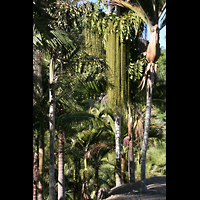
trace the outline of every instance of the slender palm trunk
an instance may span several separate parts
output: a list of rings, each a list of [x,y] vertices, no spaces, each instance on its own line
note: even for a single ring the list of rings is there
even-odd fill
[[[52,93],[53,98],[51,100],[49,110],[49,122],[50,140],[50,156],[49,173],[49,200],[55,200],[55,186],[54,165],[54,142],[55,124],[55,110],[56,106],[55,101],[55,87],[53,83],[50,85],[50,89]]]
[[[126,183],[125,182],[125,170],[126,158],[126,154],[123,150],[122,152],[121,161],[121,172],[122,176],[121,174],[122,178],[122,184]]]
[[[65,200],[65,187],[64,170],[64,133],[61,129],[60,131],[59,136],[59,148],[58,165],[58,200]]]
[[[44,153],[44,134],[40,136],[43,138],[40,138],[39,143],[39,179],[38,194],[38,200],[44,200],[44,186],[43,173]]]
[[[38,174],[38,156],[37,152],[35,152],[34,157],[34,178],[33,193],[33,200],[37,200],[37,188]]]
[[[99,160],[98,155],[95,155],[95,177],[96,191],[96,197],[98,195],[99,185],[99,172],[98,174],[99,170]]]
[[[143,140],[142,149],[141,168],[141,186],[142,192],[146,192],[147,191],[146,182],[145,172],[146,164],[146,155],[148,143],[148,137],[150,125],[151,112],[152,96],[152,92],[154,80],[154,73],[152,72],[148,72],[147,77],[148,77],[147,82],[147,100],[146,107],[145,124],[144,136]],[[152,62],[151,65],[152,68],[154,64]]]
[[[36,81],[37,84],[36,85],[34,88],[35,94],[36,94],[34,99],[39,106],[40,107],[41,107],[42,93],[42,65],[41,58],[42,52],[38,50],[34,49],[33,54],[33,68]],[[40,131],[40,135],[37,136],[37,152],[35,152],[34,159],[34,186],[33,199],[36,200],[37,200],[37,192],[39,197],[40,191],[40,174],[38,169],[38,152],[39,139],[43,133],[41,127]],[[39,179],[39,191],[37,191],[37,183]],[[42,128],[42,122],[40,118],[40,125]],[[39,153],[40,153],[40,147],[39,148]],[[41,159],[40,158],[40,154],[39,155],[39,159]],[[40,164],[40,161],[41,160],[39,160],[39,164]],[[41,200],[40,198],[39,200]]]
[[[129,179],[129,183],[135,183],[135,173],[134,160],[133,145],[133,138],[132,140],[133,136],[133,117],[132,117],[130,112],[129,113],[128,131],[128,135],[130,139],[131,138],[129,141],[128,159],[128,169]]]
[[[62,71],[63,69],[61,60],[57,59],[56,59],[53,57],[51,58],[49,69],[49,81],[50,85],[49,94],[49,100],[50,104],[49,111],[49,122],[50,140],[50,154],[49,173],[49,200],[54,200],[56,199],[55,194],[55,177],[54,170],[55,172],[54,159],[54,143],[55,125],[55,113],[56,105],[55,90],[55,86],[62,73]],[[58,76],[56,76],[55,69],[55,63],[57,60],[60,64],[60,71]]]
[[[116,186],[120,186],[122,184],[121,177],[121,158],[120,154],[121,144],[121,113],[119,113],[113,117],[116,119],[114,120],[115,132],[115,137],[116,153]]]

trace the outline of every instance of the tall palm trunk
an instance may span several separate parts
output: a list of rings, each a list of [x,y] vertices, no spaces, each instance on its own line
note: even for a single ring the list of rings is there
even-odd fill
[[[44,200],[44,185],[43,174],[44,168],[43,170],[44,162],[44,133],[42,131],[43,129],[41,128],[41,134],[42,134],[40,139],[39,142],[39,179],[38,194],[38,200]]]
[[[42,85],[42,63],[41,59],[42,53],[41,51],[34,48],[33,55],[33,68],[36,81],[36,85],[34,88],[35,94],[35,100],[37,104],[38,104],[41,109],[42,105],[42,92],[43,94]],[[36,155],[37,157],[35,168],[37,171],[37,181],[35,182],[39,181],[38,194],[38,200],[43,200],[41,196],[43,192],[43,175],[42,173],[43,169],[42,158],[43,154],[41,155],[42,150],[41,149],[41,138],[45,137],[44,136],[43,127],[43,117],[42,112],[41,110],[40,117],[40,133],[37,138],[37,151],[38,151],[38,145],[39,147],[39,171],[38,168],[38,152],[37,152],[37,156],[35,153],[35,157]],[[33,199],[37,199],[37,190],[35,190],[38,187],[34,185],[34,197]]]
[[[34,178],[33,193],[33,200],[37,200],[37,188],[38,174],[38,157],[37,150],[34,155]]]
[[[56,105],[55,90],[55,86],[62,73],[63,68],[61,60],[57,59],[51,58],[49,69],[49,81],[50,85],[49,94],[49,100],[50,104],[49,111],[49,122],[50,140],[50,154],[49,173],[49,200],[55,200],[55,177],[54,170],[55,172],[54,163],[54,143],[55,125],[55,113]],[[55,69],[55,64],[56,60],[60,63],[60,71],[58,76],[56,76]]]
[[[64,170],[64,133],[61,129],[60,131],[59,136],[59,149],[58,166],[58,200],[65,200],[65,187]]]
[[[147,100],[146,107],[145,124],[144,136],[143,140],[142,149],[141,168],[141,186],[142,192],[146,192],[147,191],[146,182],[145,172],[146,162],[146,155],[148,143],[148,137],[150,125],[151,112],[152,96],[152,92],[154,80],[155,72],[154,73],[152,69],[151,71],[148,72],[147,77]],[[152,63],[148,63],[151,65],[150,68],[154,68],[152,67],[156,64]]]
[[[98,195],[99,185],[99,161],[98,154],[96,154],[95,157],[95,177],[96,191],[96,197]]]
[[[121,172],[122,176],[121,174],[122,178],[122,184],[126,183],[125,182],[125,173],[126,169],[125,171],[126,159],[126,152],[122,150],[121,163]]]
[[[50,85],[50,89],[52,93],[53,98],[51,100],[49,110],[49,122],[50,140],[50,156],[49,173],[49,200],[55,200],[55,186],[54,165],[54,143],[55,125],[55,110],[56,106],[55,101],[55,87],[53,83]]]
[[[133,117],[131,115],[130,108],[129,110],[129,114],[128,129],[128,135],[130,139],[129,142],[128,158],[128,169],[129,179],[129,183],[135,183],[135,172],[134,161],[133,146],[133,138],[132,140],[133,136]]]
[[[121,144],[121,113],[119,113],[114,116],[115,120],[114,119],[115,134],[115,138],[116,154],[116,186],[120,186],[122,184],[121,177],[121,158],[120,154]]]

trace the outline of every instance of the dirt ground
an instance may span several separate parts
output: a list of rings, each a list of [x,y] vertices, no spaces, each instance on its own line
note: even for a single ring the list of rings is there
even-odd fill
[[[141,182],[139,181],[133,184],[125,184],[118,187],[115,187],[111,189],[108,193],[106,200],[162,200],[166,199],[166,176],[158,176],[156,177],[151,177],[146,179],[147,190],[149,190],[145,193],[141,193],[140,190],[140,188]]]

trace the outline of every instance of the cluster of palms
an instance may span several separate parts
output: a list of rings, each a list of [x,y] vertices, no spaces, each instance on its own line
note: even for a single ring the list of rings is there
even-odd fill
[[[94,56],[89,55],[84,49],[84,35],[80,30],[80,24],[77,19],[83,11],[84,7],[78,11],[76,1],[69,2],[40,0],[42,1],[33,1],[33,89],[33,110],[34,118],[33,122],[35,147],[34,162],[34,199],[37,199],[37,192],[38,190],[38,199],[44,199],[44,180],[45,132],[49,129],[49,200],[56,200],[55,185],[55,132],[59,133],[58,138],[58,200],[65,199],[65,171],[64,167],[65,153],[67,152],[74,166],[74,191],[73,189],[74,198],[87,198],[88,194],[88,183],[91,178],[88,169],[92,162],[95,170],[94,174],[95,192],[97,194],[99,187],[99,169],[108,152],[121,147],[114,146],[116,138],[116,134],[115,117],[110,109],[106,108],[103,104],[88,111],[88,102],[91,97],[95,98],[105,94],[107,83],[105,73],[107,66],[105,61],[97,62]],[[130,4],[120,0],[115,0],[111,3],[120,6],[124,6],[136,12],[153,31],[151,23],[155,26],[158,22],[160,16],[166,6],[166,2],[161,0],[155,1],[138,1],[134,4]],[[147,90],[147,105],[145,121],[145,127],[142,151],[141,168],[141,178],[143,185],[143,190],[146,191],[145,176],[145,164],[151,113],[152,89],[156,70],[149,66],[145,73],[149,90]],[[147,58],[152,52],[156,52],[149,62],[154,63],[159,56],[157,50],[159,42],[159,32],[156,32],[157,41],[152,35],[146,54]],[[129,118],[126,110],[124,119],[120,121],[125,124],[124,131],[122,125],[120,128],[121,133],[120,138],[124,138],[128,132],[128,121],[134,113],[129,110]],[[145,8],[146,2],[151,2],[151,10]],[[135,180],[130,177],[134,174],[132,169],[132,174],[129,172],[129,180]],[[80,175],[81,164],[84,164],[84,169]],[[68,8],[75,3],[72,11]],[[166,22],[166,17],[161,27],[162,28]],[[129,164],[129,169],[135,166]],[[120,177],[121,169],[119,169],[119,179]],[[129,159],[130,163],[135,161]],[[84,180],[82,185],[80,179]],[[136,125],[129,130],[136,128]],[[64,12],[64,16],[59,15]],[[38,186],[37,190],[37,182],[39,182]]]

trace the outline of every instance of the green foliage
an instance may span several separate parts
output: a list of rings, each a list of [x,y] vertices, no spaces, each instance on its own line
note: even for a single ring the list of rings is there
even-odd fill
[[[128,40],[130,36],[133,36],[134,34],[135,38],[138,34],[141,35],[141,26],[142,22],[140,18],[134,13],[129,11],[129,12],[119,16],[119,17],[114,13],[110,14],[112,15],[107,16],[108,24],[109,22],[109,27],[108,32],[110,33],[114,32],[117,33],[120,38],[120,41]]]
[[[151,138],[151,142],[148,146],[146,157],[146,175],[147,179],[148,177],[157,176],[166,175],[166,140],[164,137],[162,140],[154,138]],[[140,180],[141,169],[140,160],[141,162],[142,151],[140,150],[135,150],[134,156],[135,160],[135,175],[136,181],[139,180]]]
[[[129,39],[130,35],[133,35],[133,31],[135,36],[140,35],[141,35],[142,32],[141,27],[142,21],[140,17],[134,13],[132,12],[124,13],[118,17],[118,16],[115,15],[117,14],[112,12],[110,15],[105,16],[105,13],[99,8],[100,9],[88,9],[93,7],[95,7],[95,3],[87,3],[85,5],[87,9],[86,10],[85,16],[82,21],[83,25],[88,28],[92,31],[100,33],[98,34],[104,36],[104,41],[107,33],[107,30],[111,35],[113,31],[114,32],[120,37],[121,42]],[[97,4],[96,7],[98,8]],[[109,27],[108,29],[106,28]]]
[[[138,60],[135,62],[134,63],[130,62],[129,67],[129,68],[130,79],[134,79],[132,80],[135,81],[139,79],[143,76],[143,67],[147,65],[148,62],[147,61],[145,57],[142,57],[144,58]]]
[[[146,160],[146,173],[147,177],[155,176],[166,175],[166,142],[164,141],[160,141],[156,139],[154,139],[154,146],[150,146],[147,151]]]
[[[42,49],[42,89],[43,93],[40,102],[35,100],[33,108],[33,154],[38,148],[38,138],[44,135],[44,193],[45,199],[48,199],[49,189],[49,161],[50,153],[49,149],[48,98],[49,85],[48,81],[50,60],[53,51],[63,64],[63,72],[56,86],[56,100],[55,161],[55,166],[56,194],[57,192],[58,156],[58,136],[60,127],[64,127],[65,137],[64,155],[65,187],[65,199],[73,199],[73,193],[74,181],[77,180],[77,190],[75,196],[78,200],[81,192],[83,180],[83,171],[86,171],[86,180],[88,184],[89,195],[94,199],[95,197],[96,186],[111,188],[115,186],[115,167],[116,163],[115,154],[115,140],[113,116],[112,115],[114,110],[108,109],[108,105],[96,104],[98,97],[104,96],[108,88],[108,83],[111,88],[116,87],[112,95],[119,104],[123,98],[127,100],[128,96],[127,91],[130,91],[135,103],[131,106],[145,112],[145,101],[142,100],[142,93],[136,89],[138,80],[141,76],[146,60],[142,59],[138,60],[137,42],[143,30],[143,24],[139,18],[133,13],[125,13],[118,18],[114,13],[106,16],[97,5],[89,4],[74,4],[73,2],[53,1],[46,1],[44,0],[45,4],[39,8],[39,1],[36,1],[34,9],[33,38],[33,43],[34,49]],[[151,126],[148,151],[147,172],[148,176],[162,174],[166,174],[165,155],[165,142],[160,143],[152,138],[158,136],[160,125],[155,120],[159,120],[163,123],[166,119],[166,112],[159,110]],[[140,178],[140,165],[141,153],[137,138],[134,137],[134,150],[136,170],[136,179]],[[127,113],[122,109],[122,143],[123,139],[127,134]],[[165,69],[163,59],[163,67],[158,67],[158,87],[163,87],[163,82],[159,80],[164,80],[165,75],[163,74]],[[94,108],[89,108],[89,99],[94,102]],[[63,105],[63,113],[60,115],[59,104]],[[107,65],[105,61],[105,48],[107,51]],[[34,77],[33,89],[37,82],[36,76]],[[159,93],[159,98],[163,100],[164,94]],[[164,88],[158,88],[158,92],[166,90]],[[98,169],[98,183],[95,173]],[[109,73],[116,76],[108,77]],[[59,65],[55,65],[55,69],[58,69]],[[136,125],[136,121],[134,121],[134,130]],[[93,41],[89,41],[91,37]],[[111,59],[114,55],[115,59]],[[129,65],[129,58],[131,62]]]

